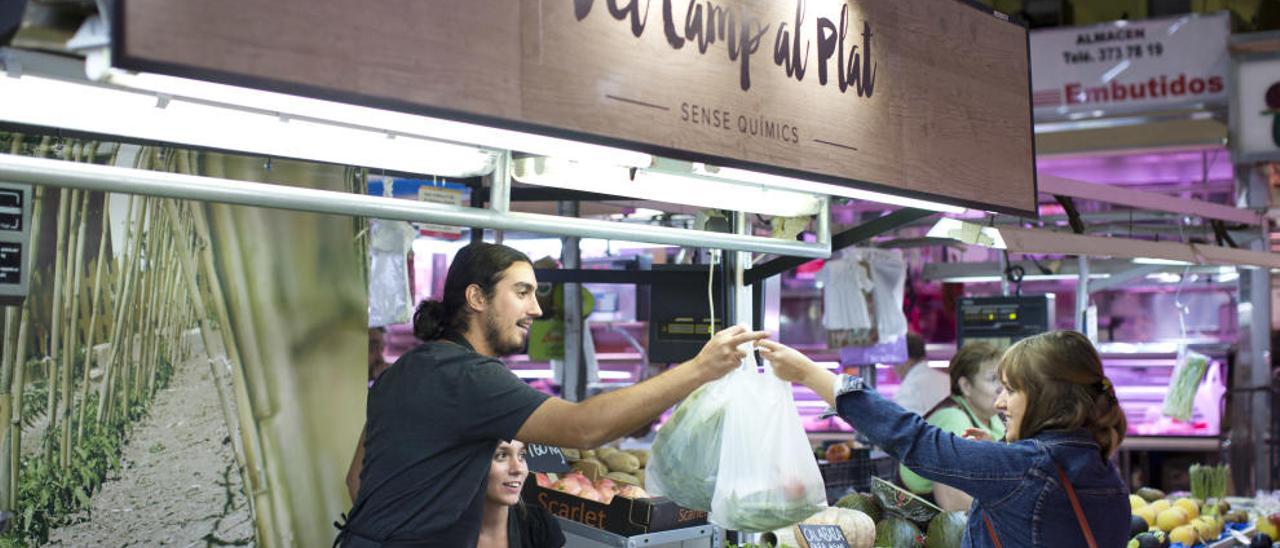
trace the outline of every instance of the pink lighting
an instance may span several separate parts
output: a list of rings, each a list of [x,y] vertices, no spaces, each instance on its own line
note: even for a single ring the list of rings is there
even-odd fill
[[[1138,186],[1149,185],[1203,185],[1206,164],[1210,186],[1215,182],[1230,182],[1233,178],[1233,169],[1229,152],[1224,149],[1205,149],[1170,152],[1156,152],[1122,155],[1098,155],[1037,158],[1037,173],[1059,176],[1087,182]]]

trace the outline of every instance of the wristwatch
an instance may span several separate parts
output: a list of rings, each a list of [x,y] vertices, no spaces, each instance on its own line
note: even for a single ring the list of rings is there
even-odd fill
[[[845,394],[853,392],[862,391],[865,387],[865,379],[859,375],[841,374],[837,376],[835,384],[833,388],[834,396],[837,399]]]

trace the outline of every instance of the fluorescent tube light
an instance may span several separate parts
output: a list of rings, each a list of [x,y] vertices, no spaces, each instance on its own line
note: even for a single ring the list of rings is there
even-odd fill
[[[999,229],[952,218],[943,218],[938,220],[928,232],[927,237],[934,238],[947,238],[971,245],[979,245],[999,249],[1006,249],[1006,244]]]
[[[133,73],[109,68],[96,78],[121,86],[153,92],[176,98],[188,98],[253,109],[295,117],[313,118],[419,137],[562,158],[638,168],[648,167],[653,161],[649,154],[621,149],[404,113],[202,81],[145,73]]]
[[[1156,258],[1144,257],[1138,257],[1131,260],[1135,264],[1158,265],[1183,266],[1190,266],[1195,263],[1177,260]]]
[[[454,177],[466,177],[487,174],[493,170],[495,159],[494,153],[472,147],[317,122],[179,99],[160,101],[150,94],[29,75],[16,78],[0,78],[0,119],[11,122],[264,155]]]
[[[763,185],[733,182],[720,179],[651,171],[634,171],[626,168],[543,157],[525,157],[513,160],[512,177],[523,183],[622,196],[645,200],[689,205],[705,208],[725,209],[781,216],[802,216],[817,214],[824,201],[815,195],[785,190]]]
[[[832,184],[780,176],[736,168],[723,168],[696,163],[693,166],[694,173],[761,184],[777,188],[843,197],[926,210],[957,214],[967,212],[966,208],[934,202],[851,188]]]

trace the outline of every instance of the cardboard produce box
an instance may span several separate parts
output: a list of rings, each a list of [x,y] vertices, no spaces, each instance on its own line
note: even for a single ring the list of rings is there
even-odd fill
[[[555,515],[624,536],[630,536],[707,524],[707,513],[682,507],[665,498],[631,499],[620,496],[614,497],[609,505],[539,486],[534,481],[526,482],[522,495],[524,503],[539,505]]]

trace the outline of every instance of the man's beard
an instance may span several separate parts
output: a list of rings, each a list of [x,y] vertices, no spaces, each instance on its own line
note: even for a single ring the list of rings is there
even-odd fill
[[[495,318],[487,317],[484,323],[484,336],[487,344],[497,357],[504,357],[524,352],[526,345],[523,337],[518,343],[504,339],[502,335],[503,331]]]

